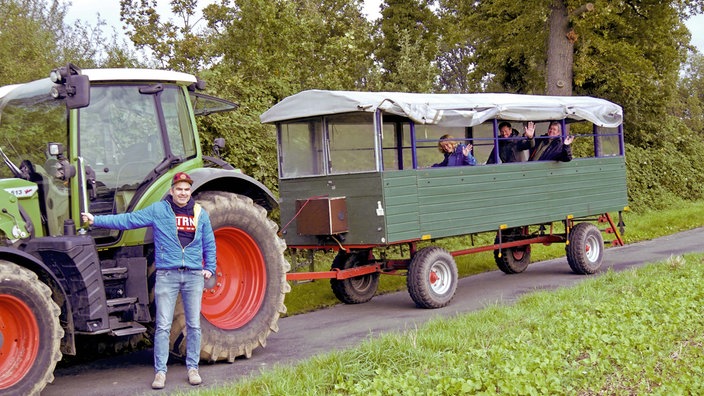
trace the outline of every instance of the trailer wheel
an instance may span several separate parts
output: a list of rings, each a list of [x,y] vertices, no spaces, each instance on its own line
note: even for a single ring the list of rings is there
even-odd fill
[[[330,281],[332,290],[339,301],[348,304],[357,304],[367,302],[373,298],[378,288],[379,280],[379,272],[342,280],[332,279]],[[364,251],[359,252],[347,253],[341,250],[336,256],[332,264],[332,270],[338,269],[342,270],[352,268],[366,264],[368,252]]]
[[[439,308],[448,305],[454,296],[458,281],[458,273],[455,261],[450,253],[439,247],[426,247],[417,252],[410,262],[407,277],[407,287],[411,297],[419,308]]]
[[[54,381],[53,372],[57,363],[61,358],[60,343],[64,333],[59,321],[60,309],[51,297],[51,290],[47,285],[39,281],[35,273],[8,261],[0,260],[0,392],[4,395],[37,395],[48,383]]]
[[[592,274],[598,271],[602,263],[604,246],[601,233],[597,227],[590,223],[578,223],[572,229],[569,235],[569,242],[566,246],[566,252],[567,260],[574,273],[581,274]]]
[[[530,263],[531,259],[531,245],[526,245],[522,246],[494,250],[494,257],[498,268],[503,272],[507,274],[514,274],[524,272]],[[515,240],[511,234],[509,234],[505,237],[506,241],[511,241]],[[495,240],[495,244],[499,243],[498,234]]]
[[[276,235],[277,225],[267,217],[267,212],[247,197],[227,192],[203,192],[194,197],[209,214],[216,239],[217,253],[217,272],[206,284],[202,300],[201,343],[201,359],[211,362],[223,360],[232,362],[239,356],[251,357],[252,350],[260,346],[265,347],[269,333],[278,331],[278,321],[281,314],[285,313],[284,296],[291,289],[285,278],[290,266],[283,254],[287,244]],[[186,358],[186,324],[182,301],[178,298],[171,333],[171,353],[179,358]]]

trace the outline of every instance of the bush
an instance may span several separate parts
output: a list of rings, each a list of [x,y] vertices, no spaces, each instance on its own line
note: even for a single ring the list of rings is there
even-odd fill
[[[633,211],[660,210],[681,202],[701,200],[704,196],[704,178],[700,175],[704,174],[704,163],[699,159],[704,158],[704,142],[692,139],[677,138],[672,141],[665,141],[660,147],[646,148],[637,147],[627,144],[626,149],[627,178],[629,202]]]

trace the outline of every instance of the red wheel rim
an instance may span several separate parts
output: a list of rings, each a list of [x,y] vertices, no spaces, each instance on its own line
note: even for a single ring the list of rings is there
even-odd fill
[[[40,341],[39,328],[35,317],[29,306],[19,299],[13,296],[0,294],[0,389],[5,389],[19,382],[30,370],[38,355]]]
[[[266,290],[267,276],[264,257],[255,241],[245,231],[232,227],[224,227],[215,231],[217,254],[216,285],[205,289],[202,301],[202,315],[213,325],[222,329],[237,329],[250,322],[259,310],[264,300]]]
[[[429,275],[429,278],[430,284],[435,284],[440,278],[438,275],[435,271],[431,271]]]

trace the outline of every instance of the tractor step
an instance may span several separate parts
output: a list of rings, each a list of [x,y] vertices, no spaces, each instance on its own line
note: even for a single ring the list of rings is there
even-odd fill
[[[123,298],[109,299],[107,301],[107,306],[109,307],[113,307],[123,305],[136,303],[138,299],[135,297],[127,297]]]
[[[119,328],[111,328],[110,335],[115,336],[125,336],[144,333],[148,330],[140,324],[136,322],[124,322],[120,323],[111,321],[111,326],[116,325],[123,326]]]

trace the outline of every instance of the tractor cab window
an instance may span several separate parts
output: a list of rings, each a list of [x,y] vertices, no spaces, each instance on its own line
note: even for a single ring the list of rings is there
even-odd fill
[[[49,235],[58,235],[63,233],[63,221],[69,218],[69,200],[70,196],[69,181],[64,177],[56,156],[47,154],[47,142],[61,143],[64,149],[68,148],[66,107],[64,102],[53,99],[44,85],[40,85],[36,91],[30,86],[24,87],[23,91],[6,99],[0,106],[2,111],[0,118],[0,147],[9,160],[21,169],[23,173],[21,177],[37,183],[38,189],[40,208],[44,230]],[[17,177],[8,167],[0,167],[0,176],[4,178]],[[67,156],[64,151],[61,156]]]
[[[194,127],[190,116],[188,110],[187,104],[190,99],[184,94],[183,90],[175,86],[166,86],[160,97],[166,125],[170,148],[173,155],[186,159],[196,156],[197,145],[195,139]]]

